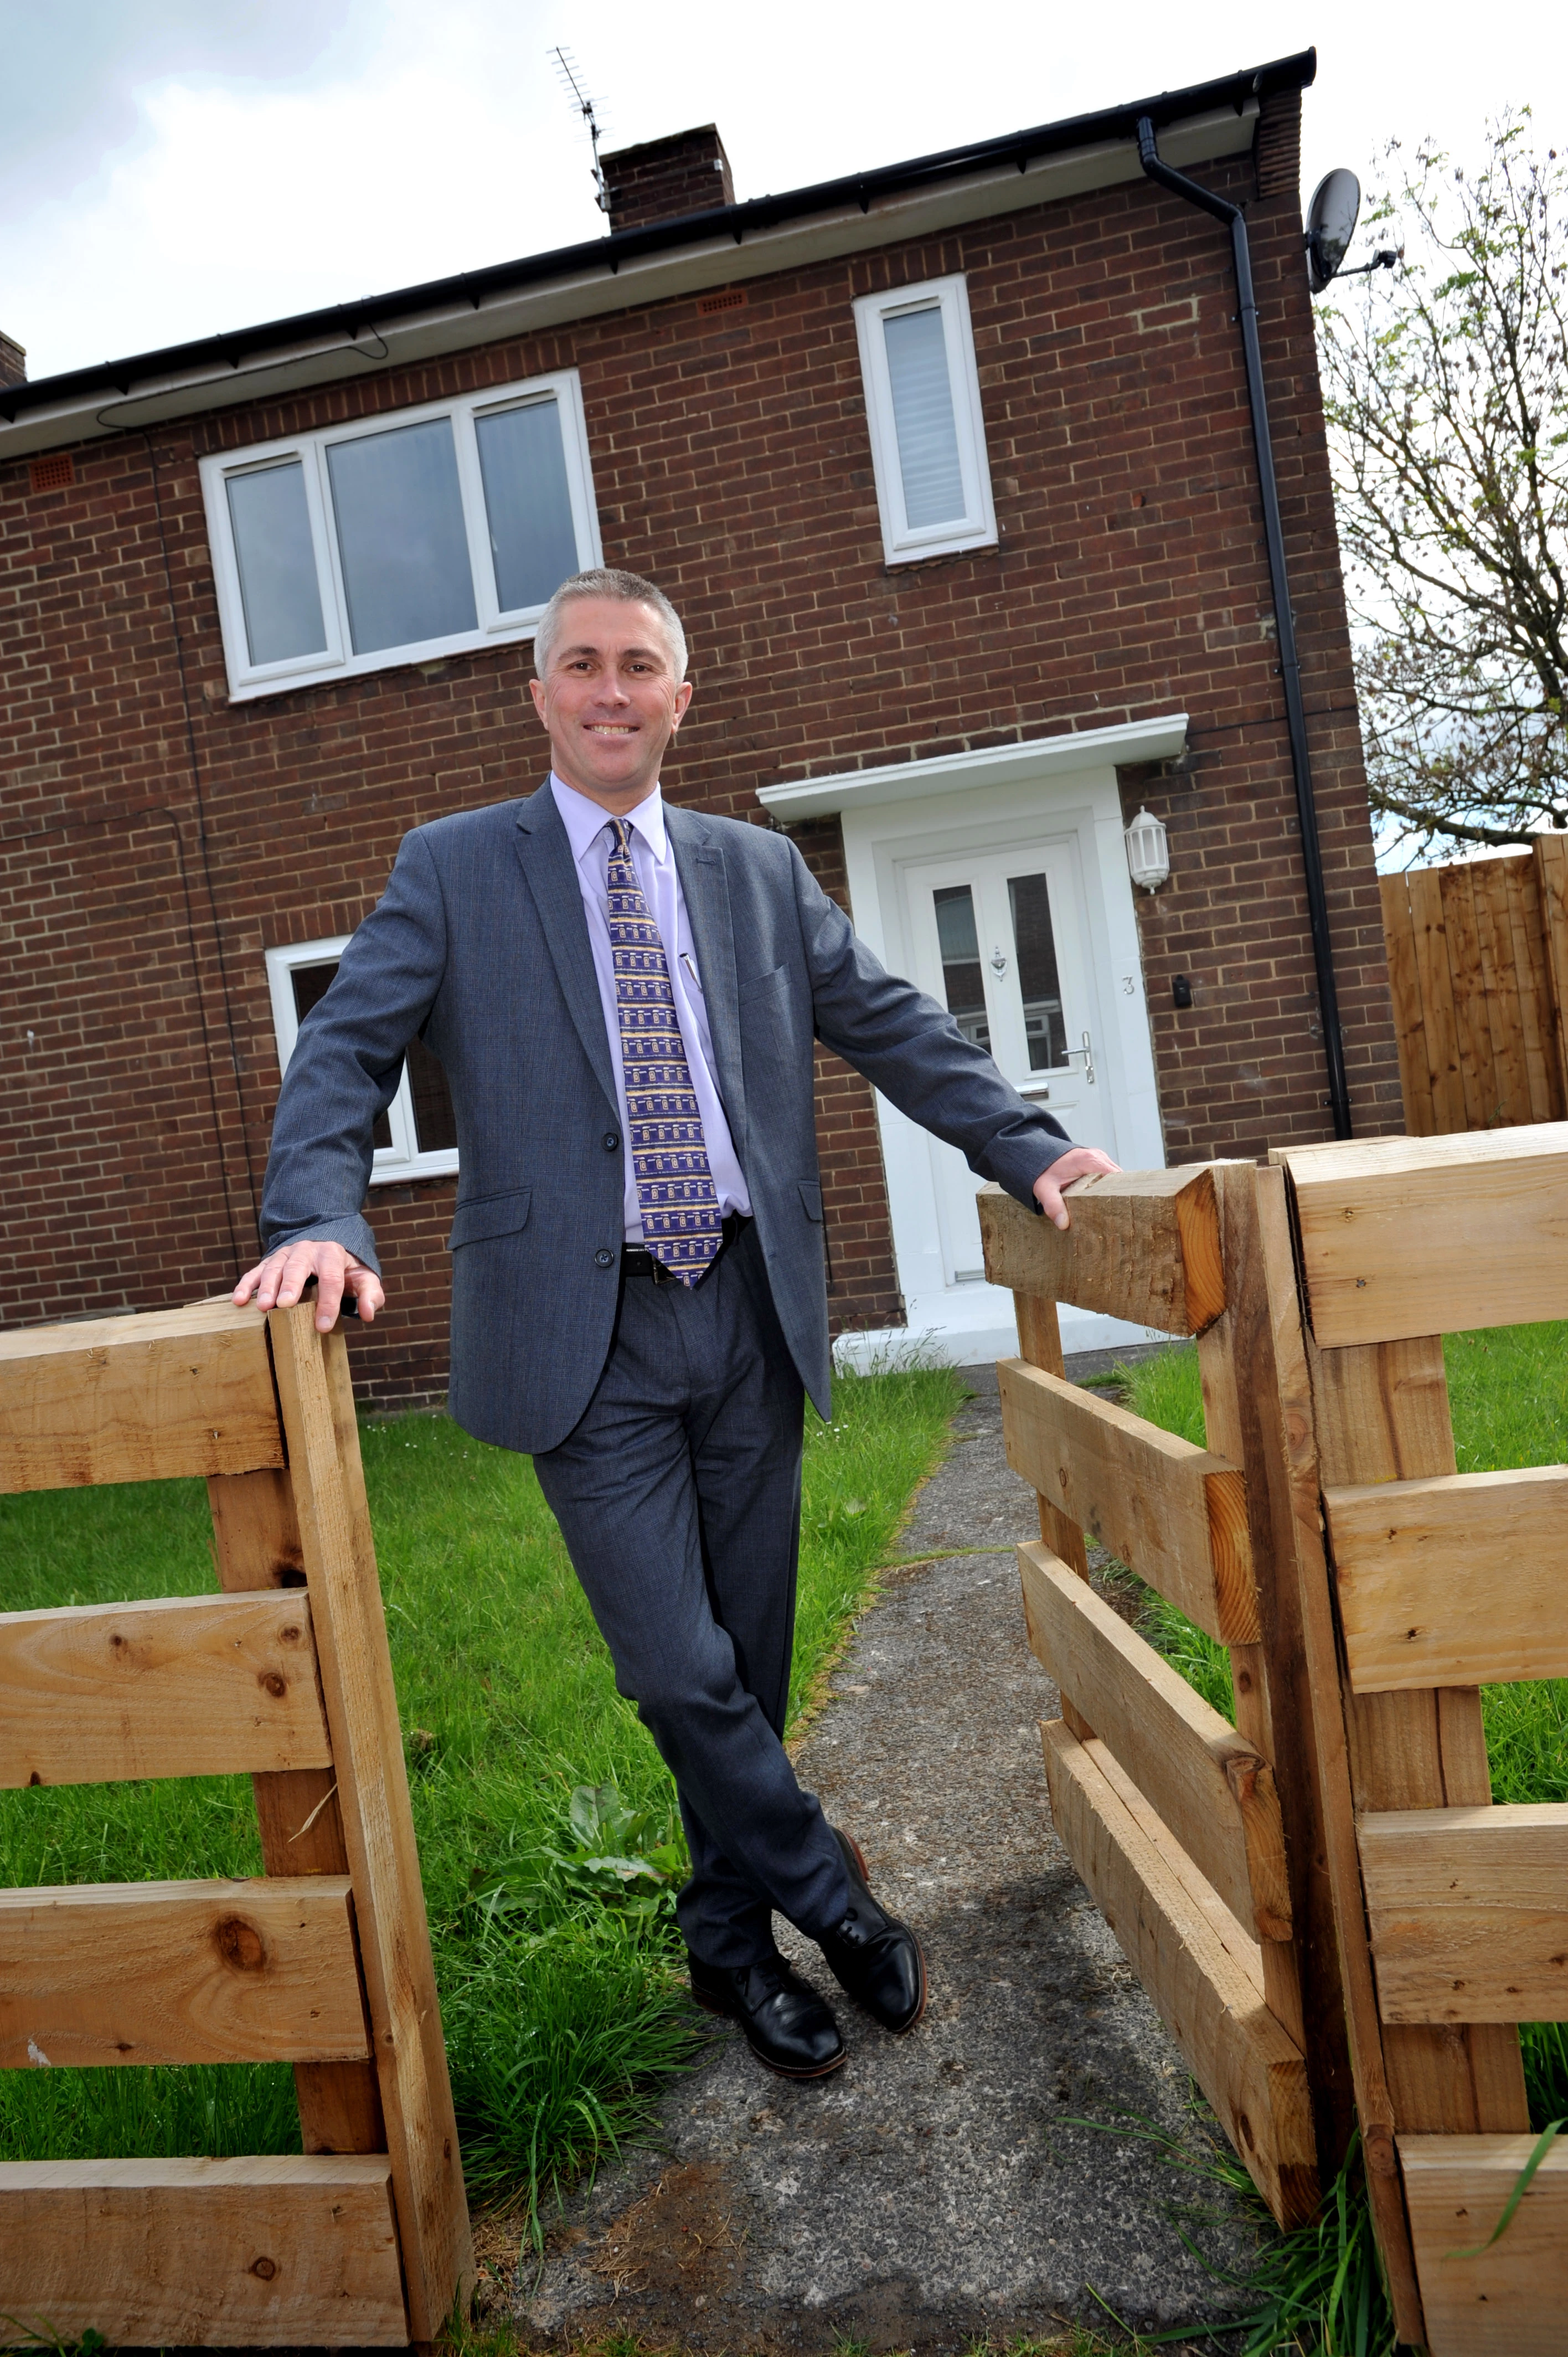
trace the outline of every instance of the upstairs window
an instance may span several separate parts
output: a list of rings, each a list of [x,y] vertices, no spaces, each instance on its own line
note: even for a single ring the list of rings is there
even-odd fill
[[[886,557],[891,565],[992,544],[997,537],[965,280],[960,275],[860,298],[854,305]]]
[[[201,469],[231,696],[241,699],[530,636],[547,599],[571,573],[602,563],[577,374],[569,372],[203,459]]]
[[[458,1168],[455,1114],[443,1066],[418,1039],[410,1043],[397,1091],[386,1112],[374,1123],[371,1186],[451,1174]],[[286,1071],[301,1023],[330,986],[349,936],[273,949],[265,953],[280,1071]]]

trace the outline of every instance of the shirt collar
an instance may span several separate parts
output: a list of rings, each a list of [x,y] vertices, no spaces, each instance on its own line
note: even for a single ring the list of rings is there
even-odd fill
[[[554,800],[568,834],[575,861],[579,863],[610,826],[610,815],[602,806],[566,784],[552,770],[550,781]],[[656,783],[650,795],[625,817],[628,827],[640,836],[657,862],[661,864],[666,856],[667,836],[660,791]]]

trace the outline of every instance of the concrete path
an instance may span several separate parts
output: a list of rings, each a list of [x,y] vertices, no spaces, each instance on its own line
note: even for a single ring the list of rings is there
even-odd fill
[[[1134,2113],[1194,2143],[1187,2072],[1051,1832],[1036,1721],[1056,1712],[1056,1693],[1024,1642],[1012,1543],[1038,1534],[1033,1497],[1004,1466],[993,1374],[959,1416],[952,1454],[921,1493],[899,1550],[908,1560],[865,1617],[797,1755],[803,1778],[865,1848],[876,1890],[922,1932],[932,1990],[927,2019],[906,2040],[889,2039],[838,1993],[816,1952],[784,1927],[786,1951],[835,1999],[852,2055],[826,2083],[797,2087],[765,2074],[734,2031],[720,2029],[708,2060],[663,2105],[664,2149],[628,2155],[554,2222],[542,2266],[524,2257],[515,2321],[535,2343],[625,2333],[703,2351],[829,2352],[846,2341],[923,2353],[1108,2319],[1095,2294],[1125,2319],[1150,2328],[1223,2312],[1224,2295],[1181,2244],[1173,2211],[1193,2202],[1222,2210],[1214,2189],[1185,2179],[1147,2145],[1068,2124]],[[1251,2241],[1238,2221],[1195,2229],[1210,2254],[1242,2263]]]

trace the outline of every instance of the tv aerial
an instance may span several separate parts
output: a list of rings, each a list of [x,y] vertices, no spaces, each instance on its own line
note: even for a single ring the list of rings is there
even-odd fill
[[[569,50],[557,46],[552,51],[563,86],[574,106],[587,126],[593,152],[593,173],[597,208],[607,217],[610,210],[608,192],[599,156],[600,132],[596,114],[596,101],[584,93],[577,68]]]
[[[1370,263],[1346,271],[1342,265],[1356,228],[1361,199],[1360,184],[1354,172],[1338,167],[1323,177],[1310,200],[1305,238],[1310,290],[1314,296],[1324,291],[1336,277],[1368,274],[1380,269],[1394,269],[1400,258],[1396,249],[1377,249]]]

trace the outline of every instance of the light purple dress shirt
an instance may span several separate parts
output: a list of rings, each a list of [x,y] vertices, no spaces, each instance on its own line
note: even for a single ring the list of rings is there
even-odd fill
[[[635,871],[665,949],[677,1013],[703,1125],[707,1154],[721,1213],[750,1214],[750,1200],[714,1079],[712,1044],[696,957],[658,786],[626,819]],[[552,791],[569,837],[579,882],[610,1051],[624,1144],[624,1242],[644,1243],[637,1185],[630,1147],[607,901],[607,862],[613,836],[606,810],[551,773]]]

